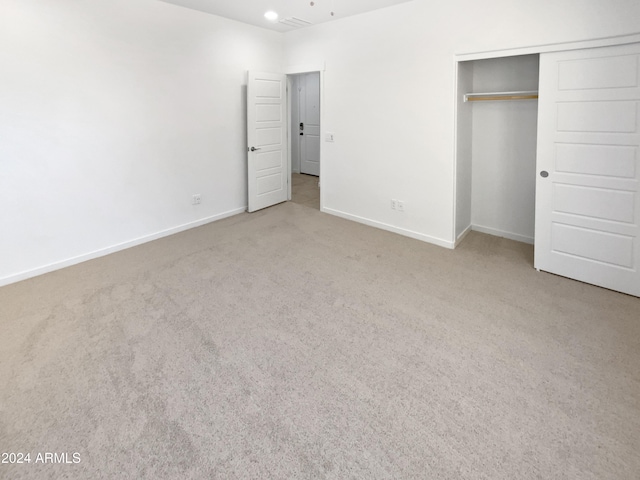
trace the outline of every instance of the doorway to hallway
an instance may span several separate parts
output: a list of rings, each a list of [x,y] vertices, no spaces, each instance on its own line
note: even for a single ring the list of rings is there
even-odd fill
[[[291,201],[311,208],[320,209],[320,141],[321,137],[320,86],[320,72],[307,72],[289,76],[290,96],[291,100],[290,111],[291,167]]]
[[[290,76],[291,94],[291,149],[292,173],[299,173],[316,176],[320,176],[320,72],[310,72]]]

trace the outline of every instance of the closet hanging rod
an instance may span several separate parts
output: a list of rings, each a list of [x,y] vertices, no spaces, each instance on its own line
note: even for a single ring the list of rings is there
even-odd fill
[[[498,92],[476,93],[468,93],[464,95],[464,102],[479,101],[492,101],[515,100],[529,100],[538,99],[538,91],[513,91],[511,92]]]

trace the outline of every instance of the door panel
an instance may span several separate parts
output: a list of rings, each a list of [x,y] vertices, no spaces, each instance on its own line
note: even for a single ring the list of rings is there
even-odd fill
[[[640,297],[640,172],[638,151],[640,143],[640,44],[621,46],[545,54],[541,54],[537,165],[539,173],[548,172],[547,176],[537,175],[536,200],[535,264],[536,268]]]
[[[279,190],[283,188],[282,180],[281,176],[277,173],[259,177],[257,180],[257,191],[258,195],[263,195],[271,193]]]
[[[634,87],[638,85],[638,58],[634,55],[626,55],[586,59],[582,58],[575,61],[564,61],[559,64],[559,90],[598,89]]]
[[[621,222],[633,223],[635,216],[635,196],[633,192],[583,186],[560,184],[555,183],[553,193],[553,211],[591,217],[598,219]]]
[[[633,259],[633,241],[632,237],[576,227],[564,224],[554,223],[552,227],[552,247],[554,251],[583,258],[589,260],[602,262],[624,267],[631,268]]]
[[[605,176],[635,179],[638,148],[630,146],[563,144],[557,143],[556,148],[556,172],[573,173],[588,175]]]
[[[619,101],[613,102],[599,101],[597,102],[576,102],[558,103],[557,123],[559,132],[576,132],[631,133],[635,132],[637,115],[636,102],[632,101]]]
[[[257,127],[255,133],[255,142],[251,145],[260,145],[261,149],[265,147],[276,146],[280,146],[282,141],[282,137],[284,132],[282,127],[271,128],[262,126],[260,125],[266,121],[261,122],[257,122]]]
[[[281,120],[281,113],[279,105],[256,105],[256,122],[264,122],[273,121],[277,122]]]
[[[249,72],[247,92],[247,126],[248,154],[248,211],[252,212],[287,200],[288,194],[288,176],[285,108],[286,104],[286,79],[284,75],[265,73]]]
[[[264,152],[263,154],[262,152],[256,154],[256,171],[260,172],[264,170],[270,169],[279,168],[283,166],[282,152],[280,151]]]

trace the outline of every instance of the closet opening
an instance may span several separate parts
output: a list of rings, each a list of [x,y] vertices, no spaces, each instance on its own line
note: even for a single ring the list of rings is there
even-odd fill
[[[458,62],[456,156],[456,211],[455,232],[456,244],[462,241],[468,232],[473,230],[530,244],[534,244],[537,133],[538,108],[537,95],[539,84],[539,54],[475,60]]]

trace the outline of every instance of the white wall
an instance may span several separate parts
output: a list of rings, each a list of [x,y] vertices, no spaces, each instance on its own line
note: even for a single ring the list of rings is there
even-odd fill
[[[247,69],[282,71],[282,35],[154,0],[1,0],[0,13],[0,284],[8,283],[166,233],[241,211],[246,207],[246,172],[245,79]],[[202,194],[202,205],[191,206],[191,195]]]
[[[534,100],[517,101],[494,101],[468,102],[461,108],[472,111],[472,223],[475,230],[533,244],[535,220],[535,205],[537,122],[538,102]],[[537,91],[539,82],[539,55],[522,56],[473,61],[473,80],[472,91],[479,92],[522,91]],[[458,175],[464,174],[459,162]]]
[[[541,0],[536,2],[505,0],[453,0],[446,2],[416,0],[399,5],[285,34],[285,66],[325,62],[324,130],[335,132],[335,143],[324,143],[322,185],[325,210],[329,212],[451,247],[454,240],[454,164],[455,54],[522,47],[636,33],[640,30],[640,3],[636,0]],[[399,212],[390,208],[390,198],[405,200],[406,212]]]

